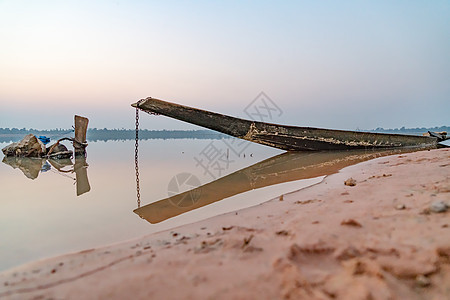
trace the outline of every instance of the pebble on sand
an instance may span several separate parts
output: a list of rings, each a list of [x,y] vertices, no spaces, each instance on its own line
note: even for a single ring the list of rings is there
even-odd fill
[[[348,179],[343,183],[347,186],[355,186],[356,184],[356,180],[352,178],[350,178]]]
[[[448,211],[449,205],[442,201],[434,201],[430,206],[430,211],[436,213],[440,213]]]

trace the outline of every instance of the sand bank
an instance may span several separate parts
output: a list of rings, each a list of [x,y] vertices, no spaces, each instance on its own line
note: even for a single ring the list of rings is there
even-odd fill
[[[450,213],[445,204],[450,205],[450,149],[441,149],[384,157],[348,167],[333,175],[327,177],[320,184],[277,198],[258,206],[223,215],[168,231],[150,235],[139,239],[101,248],[87,250],[21,266],[0,274],[0,297],[23,299],[129,299],[386,299],[450,299]]]

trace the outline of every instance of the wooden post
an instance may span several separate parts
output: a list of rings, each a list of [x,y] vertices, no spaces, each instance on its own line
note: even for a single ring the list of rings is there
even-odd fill
[[[76,174],[76,188],[77,196],[79,196],[91,190],[87,174],[87,169],[88,165],[84,156],[76,156],[75,159],[74,170]]]
[[[87,129],[89,120],[86,118],[77,115],[76,114],[74,118],[75,126],[75,140],[73,144],[75,151],[75,156],[85,156],[86,154],[85,149],[87,145],[86,136]]]

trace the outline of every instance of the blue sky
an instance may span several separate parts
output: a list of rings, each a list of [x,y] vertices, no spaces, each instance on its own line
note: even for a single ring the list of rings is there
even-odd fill
[[[133,128],[134,112],[130,104],[148,96],[245,118],[244,108],[263,90],[284,112],[272,122],[296,125],[346,129],[386,127],[413,127],[449,125],[450,91],[450,1],[444,1],[252,1],[42,1],[0,0],[0,127],[67,128],[72,125],[74,114],[88,116],[92,128]],[[188,129],[195,128],[168,118],[143,115],[142,128],[155,129]]]

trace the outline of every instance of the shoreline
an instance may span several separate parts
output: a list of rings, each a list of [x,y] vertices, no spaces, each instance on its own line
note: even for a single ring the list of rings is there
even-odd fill
[[[300,299],[381,299],[392,298],[425,299],[450,297],[450,212],[433,213],[429,205],[438,202],[450,204],[450,149],[439,149],[382,157],[350,166],[324,178],[320,183],[281,196],[259,205],[117,244],[29,263],[0,273],[0,297],[21,298],[122,298],[206,299],[252,298],[265,299],[295,298]],[[356,185],[351,187],[343,183],[353,177]]]

